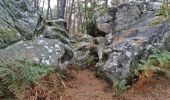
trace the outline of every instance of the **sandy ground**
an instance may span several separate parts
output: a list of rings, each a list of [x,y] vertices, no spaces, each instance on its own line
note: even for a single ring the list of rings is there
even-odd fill
[[[113,96],[113,92],[111,86],[104,81],[100,79],[96,78],[95,73],[91,71],[87,70],[83,70],[78,72],[78,75],[75,70],[70,70],[67,77],[68,77],[65,82],[66,86],[66,91],[65,89],[64,96],[60,99],[65,100],[170,100],[170,80],[163,77],[160,77],[154,76],[150,78],[145,79],[145,81],[141,80],[140,80],[137,82],[129,89],[119,96]]]

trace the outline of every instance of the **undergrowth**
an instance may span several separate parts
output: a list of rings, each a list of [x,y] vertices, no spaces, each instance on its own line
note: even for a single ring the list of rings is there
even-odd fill
[[[23,100],[24,96],[24,92],[32,85],[38,82],[38,79],[46,75],[52,71],[53,69],[49,67],[35,63],[30,59],[28,58],[21,58],[14,61],[10,61],[10,62],[7,61],[0,64],[0,84],[3,84],[0,87],[0,97],[9,96],[13,95],[15,97],[20,100]]]
[[[169,18],[169,13],[168,12],[170,9],[168,4],[169,3],[165,1],[167,0],[164,0],[162,4],[162,6],[160,10],[160,15],[162,15],[168,18]]]
[[[150,55],[148,60],[146,61],[140,61],[139,67],[136,71],[136,75],[139,75],[140,74],[139,71],[142,71],[146,73],[147,75],[148,73],[146,72],[151,72],[147,70],[152,70],[156,73],[159,74],[160,72],[165,74],[164,75],[168,78],[170,78],[170,52],[166,51],[162,52],[158,51],[157,53]]]
[[[159,75],[157,76],[162,75],[163,75],[167,77],[168,78],[170,78],[170,52],[166,51],[162,52],[158,51],[153,51],[155,52],[151,55],[149,57],[147,61],[141,60],[139,64],[138,63],[138,67],[134,72],[135,76],[138,76],[138,79],[140,82],[142,86],[145,82],[147,78],[152,78],[154,74]],[[127,90],[128,87],[129,89],[128,82],[125,80],[113,80],[113,86],[115,94],[116,95],[120,95],[123,91]]]
[[[123,80],[119,80],[115,79],[117,80],[113,80],[113,87],[114,95],[119,95],[125,91],[128,87],[127,85],[127,81],[125,79]]]

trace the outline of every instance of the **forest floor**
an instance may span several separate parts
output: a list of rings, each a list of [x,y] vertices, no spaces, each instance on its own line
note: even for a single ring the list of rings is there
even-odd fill
[[[145,81],[141,80],[139,80],[130,88],[121,95],[119,96],[113,96],[113,93],[111,85],[107,84],[104,80],[97,78],[95,72],[88,70],[82,70],[77,73],[76,72],[75,70],[69,70],[67,74],[68,74],[66,81],[65,80],[66,88],[64,94],[60,99],[63,100],[170,100],[170,80],[168,79],[167,78],[154,76],[150,78],[146,78]]]

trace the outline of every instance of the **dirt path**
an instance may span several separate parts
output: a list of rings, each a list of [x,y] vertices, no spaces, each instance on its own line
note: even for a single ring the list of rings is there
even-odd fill
[[[144,84],[143,82],[142,84],[140,80],[136,83],[128,90],[121,95],[118,100],[170,100],[170,79],[164,78],[166,77],[160,77],[156,76],[145,80]]]
[[[66,95],[64,99],[65,100],[110,100],[114,99],[112,97],[112,93],[111,86],[109,85],[104,81],[97,78],[96,77],[94,72],[88,70],[84,70],[80,71],[76,76],[75,74],[77,73],[73,72],[71,73],[75,73],[74,75],[72,74],[73,77],[72,77],[65,82],[67,87],[66,91]]]
[[[154,77],[144,80],[146,81],[141,83],[140,79],[137,83],[136,83],[128,90],[126,91],[121,95],[117,97],[113,96],[112,90],[111,86],[104,81],[100,79],[96,78],[95,73],[91,71],[87,70],[78,71],[80,72],[77,75],[76,71],[72,70],[73,71],[68,72],[67,80],[65,82],[67,88],[66,89],[64,95],[61,100],[170,100],[170,80],[163,77]]]

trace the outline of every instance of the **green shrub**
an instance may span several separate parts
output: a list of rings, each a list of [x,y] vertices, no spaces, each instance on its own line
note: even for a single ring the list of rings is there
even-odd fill
[[[52,69],[46,66],[34,63],[31,59],[27,58],[23,58],[10,62],[5,62],[1,64],[0,65],[0,83],[4,84],[0,88],[0,92],[1,96],[8,95],[13,95],[18,98],[16,99],[23,100],[23,94],[27,88],[28,88],[32,85],[37,82],[40,77],[48,74]]]
[[[146,70],[151,69],[155,71],[156,72],[161,72],[165,74],[166,76],[170,78],[170,52],[166,51],[162,52],[158,52],[149,56],[149,59],[146,61],[140,61],[141,64],[138,65],[140,66],[139,69],[137,69],[136,73],[139,74],[138,72],[139,70],[148,71]]]
[[[166,17],[170,16],[168,14],[168,10],[170,10],[169,7],[168,2],[165,0],[164,0],[162,6],[160,10],[160,15],[164,15]]]
[[[137,65],[139,66],[135,71],[134,69],[133,76],[135,73],[135,76],[139,76],[139,78],[141,74],[144,74],[147,78],[148,76],[148,78],[153,76],[153,74],[152,76],[153,72],[159,73],[163,75],[166,75],[166,77],[170,78],[170,52],[167,51],[161,52],[158,50],[154,50],[154,53],[153,54],[149,56],[148,60],[146,61],[143,60],[139,61],[141,63]],[[130,87],[128,86],[127,85],[127,80],[113,80],[113,88],[116,95],[119,95],[128,88]]]
[[[113,89],[115,93],[115,95],[119,95],[123,92],[128,88],[127,83],[128,82],[124,79],[125,80],[114,80],[113,83]]]

